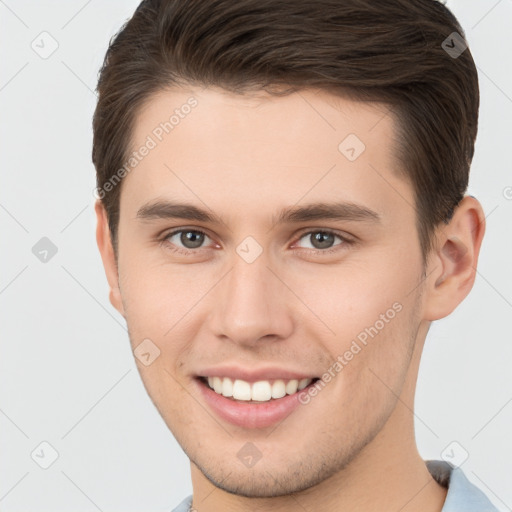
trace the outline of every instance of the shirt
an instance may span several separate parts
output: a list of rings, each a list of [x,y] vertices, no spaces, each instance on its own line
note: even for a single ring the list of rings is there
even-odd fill
[[[441,512],[499,512],[480,489],[470,482],[460,468],[455,468],[447,462],[441,461],[426,461],[427,468],[435,480],[441,485],[448,488],[446,499]],[[172,512],[189,512],[192,502],[192,496],[189,496],[178,505]]]

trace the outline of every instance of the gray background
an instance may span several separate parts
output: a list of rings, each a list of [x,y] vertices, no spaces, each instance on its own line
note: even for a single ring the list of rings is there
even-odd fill
[[[1,339],[0,376],[0,511],[169,511],[191,490],[188,461],[147,397],[131,354],[124,319],[109,305],[107,284],[95,240],[94,169],[91,160],[91,121],[96,99],[94,92],[98,71],[111,36],[133,12],[139,1],[81,1],[39,2],[0,0],[0,129],[1,153],[0,222],[2,231],[0,289]],[[451,316],[434,324],[427,340],[418,382],[416,416],[418,446],[423,457],[440,459],[443,453],[460,459],[469,454],[462,467],[469,479],[482,488],[501,511],[512,510],[512,442],[510,438],[512,419],[511,337],[512,299],[512,152],[512,75],[510,53],[512,49],[512,0],[452,0],[447,2],[464,28],[479,71],[481,92],[480,124],[469,191],[483,203],[488,223],[474,290]],[[43,236],[49,238],[59,251],[42,262],[32,250]],[[59,44],[53,54],[44,59],[39,54],[52,49],[52,45]],[[41,466],[52,462],[52,449],[59,457],[45,470]]]

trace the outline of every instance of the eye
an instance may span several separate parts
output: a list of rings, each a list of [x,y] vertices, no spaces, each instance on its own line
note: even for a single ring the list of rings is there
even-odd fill
[[[211,239],[204,232],[196,229],[180,229],[167,234],[163,238],[162,242],[171,244],[179,252],[185,252],[200,248],[206,239]]]
[[[298,249],[303,249],[310,253],[327,253],[334,252],[354,243],[352,240],[333,231],[326,229],[318,229],[305,232],[299,237],[299,241],[305,239],[309,246],[298,246]],[[173,231],[163,236],[161,242],[167,246],[173,251],[184,254],[189,254],[208,247],[203,244],[208,240],[213,241],[203,230],[182,228]],[[336,238],[341,242],[335,244]]]
[[[337,247],[345,245],[350,245],[352,242],[346,238],[330,230],[317,230],[304,233],[300,236],[299,240],[305,239],[310,245],[310,247],[306,247],[318,252],[330,252],[338,250]],[[333,245],[336,238],[337,238],[342,242],[337,244]]]

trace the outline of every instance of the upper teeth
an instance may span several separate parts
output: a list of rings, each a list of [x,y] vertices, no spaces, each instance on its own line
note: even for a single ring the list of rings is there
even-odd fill
[[[291,395],[303,389],[311,383],[313,379],[305,378],[300,380],[294,379],[286,381],[279,379],[272,382],[265,380],[259,381],[252,383],[238,379],[234,381],[226,377],[208,377],[208,384],[216,393],[239,400],[269,401],[272,398],[276,399],[284,397],[286,394]]]

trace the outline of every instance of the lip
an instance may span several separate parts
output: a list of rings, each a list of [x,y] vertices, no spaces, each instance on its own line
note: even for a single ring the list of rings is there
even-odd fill
[[[283,420],[293,412],[300,404],[298,397],[299,393],[307,391],[309,387],[313,385],[314,381],[302,390],[291,395],[287,395],[278,399],[273,399],[267,402],[246,402],[233,400],[218,394],[213,390],[201,378],[195,378],[194,380],[209,408],[220,418],[230,423],[240,427],[252,429],[259,429],[272,426]]]
[[[198,377],[227,377],[233,380],[239,379],[251,383],[263,380],[277,380],[275,379],[290,380],[295,379],[300,380],[306,378],[314,379],[318,376],[310,374],[305,374],[301,372],[296,372],[292,370],[281,369],[276,367],[269,367],[257,369],[246,369],[232,365],[224,365],[224,366],[205,368],[196,373]]]

